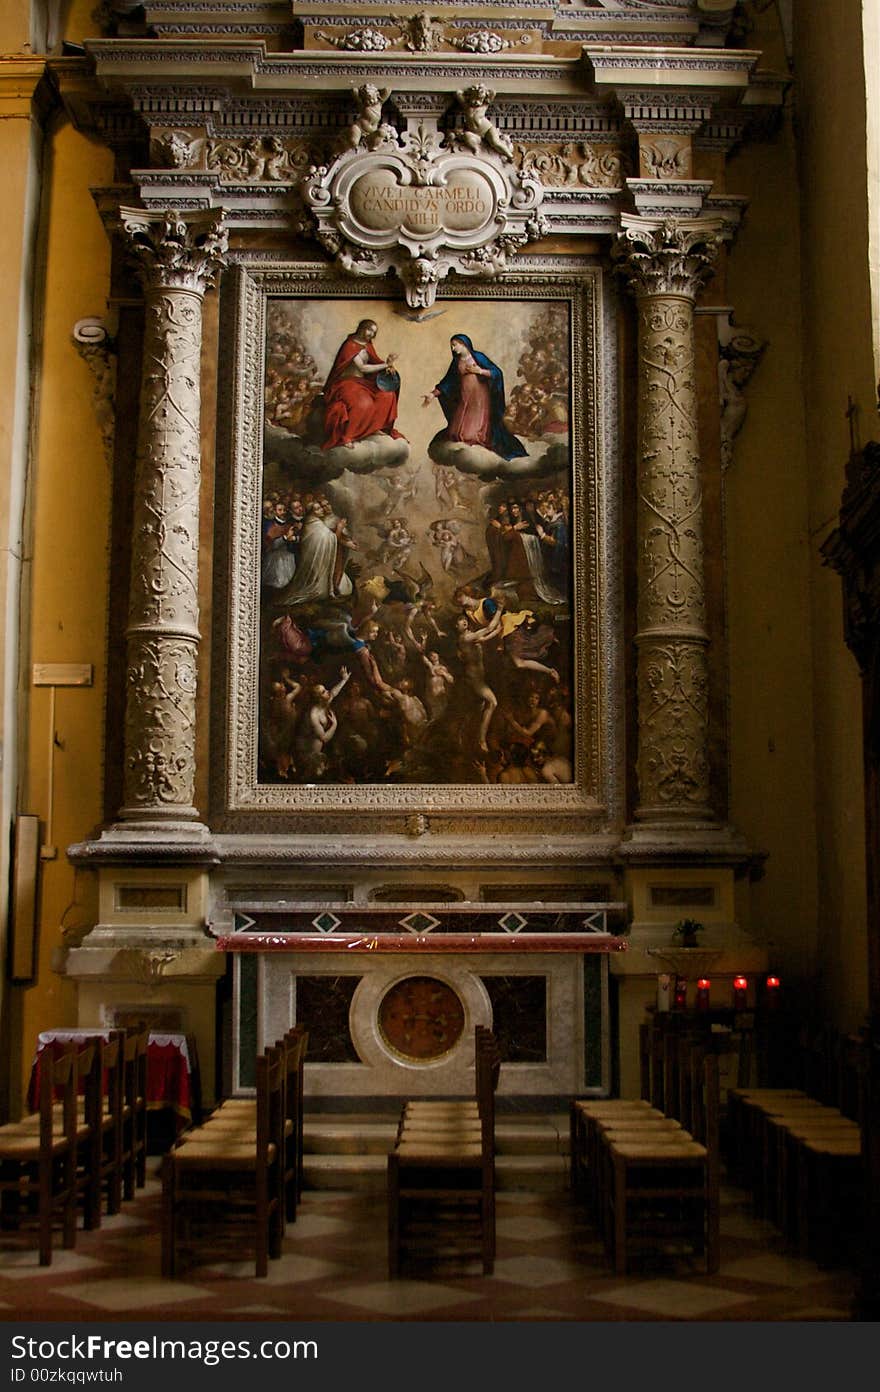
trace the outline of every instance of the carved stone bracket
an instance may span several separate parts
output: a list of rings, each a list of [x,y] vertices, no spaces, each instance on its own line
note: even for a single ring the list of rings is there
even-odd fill
[[[721,440],[720,457],[722,471],[726,472],[733,462],[735,438],[743,426],[748,409],[744,392],[768,344],[749,327],[732,324],[732,313],[728,310],[718,315],[719,355],[718,372]]]
[[[93,404],[96,418],[101,434],[105,457],[108,467],[112,462],[115,427],[115,400],[117,357],[116,341],[100,318],[94,316],[77,321],[72,332],[73,344],[93,374]]]
[[[358,276],[382,276],[392,267],[402,280],[408,305],[421,309],[434,303],[438,283],[451,273],[492,279],[503,272],[512,253],[548,230],[539,210],[544,193],[539,181],[519,174],[512,165],[512,146],[485,117],[485,104],[493,95],[482,88],[458,95],[466,111],[465,129],[444,138],[432,116],[410,121],[402,135],[381,120],[381,108],[388,91],[360,90],[361,113],[349,132],[348,147],[330,167],[317,169],[304,186],[304,197],[314,216],[318,238],[345,271]]]

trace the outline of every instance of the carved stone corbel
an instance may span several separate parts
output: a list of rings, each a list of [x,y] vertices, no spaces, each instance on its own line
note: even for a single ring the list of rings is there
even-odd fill
[[[726,472],[733,462],[735,438],[743,426],[748,408],[744,392],[768,344],[747,326],[733,326],[729,310],[723,321],[719,315],[719,356],[718,371],[720,418],[720,459],[722,471]]]
[[[105,459],[109,467],[112,463],[115,428],[115,398],[117,367],[117,344],[104,322],[98,317],[89,317],[77,321],[72,332],[74,346],[93,374],[93,405],[98,426],[101,434]]]

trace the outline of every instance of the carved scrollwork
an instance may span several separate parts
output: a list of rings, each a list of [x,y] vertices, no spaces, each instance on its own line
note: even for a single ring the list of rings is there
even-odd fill
[[[640,652],[638,692],[639,710],[639,782],[640,802],[643,809],[705,813],[709,803],[708,720],[708,677],[705,645],[684,641],[666,640],[644,644]]]
[[[692,318],[679,300],[657,302],[642,300],[640,343],[639,493],[640,575],[639,619],[641,627],[687,622],[700,629],[703,622],[704,595],[699,454]]]
[[[542,185],[549,187],[579,187],[613,189],[620,189],[630,168],[628,159],[619,149],[612,147],[594,146],[584,141],[572,141],[553,145],[531,146],[519,142],[514,148],[514,162],[524,176],[536,178]]]
[[[208,141],[206,149],[207,168],[218,172],[222,180],[228,182],[298,182],[316,162],[317,153],[306,141],[292,139],[286,140],[274,135],[249,137],[243,140],[229,139],[213,139]]]
[[[145,808],[190,806],[193,798],[195,769],[194,744],[197,645],[195,641],[174,640],[165,635],[145,636],[130,636],[127,672],[126,736],[126,801],[128,806]]]

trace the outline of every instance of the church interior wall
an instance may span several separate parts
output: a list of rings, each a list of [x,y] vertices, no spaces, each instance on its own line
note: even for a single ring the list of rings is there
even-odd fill
[[[52,845],[57,853],[42,863],[38,981],[23,993],[23,1039],[32,1041],[46,1020],[75,1018],[75,992],[72,983],[51,968],[65,933],[94,921],[97,894],[91,876],[79,874],[63,854],[71,839],[101,821],[109,555],[110,467],[94,410],[92,370],[77,351],[72,336],[73,326],[86,316],[106,316],[109,247],[88,189],[111,180],[112,156],[62,122],[52,134],[52,152],[47,168],[41,254],[45,284],[36,363],[40,424],[35,438],[28,549],[33,558],[29,631],[22,646],[23,676],[29,709],[28,738],[20,811],[48,808],[51,688],[31,686],[28,680],[33,663],[86,663],[92,667],[93,681],[87,688],[56,689]],[[28,1070],[31,1058],[26,1047],[21,1069]]]
[[[748,416],[736,439],[734,460],[724,474],[726,604],[729,663],[731,778],[731,819],[766,858],[763,874],[743,896],[750,906],[752,931],[771,948],[778,970],[804,985],[816,956],[817,867],[811,630],[803,620],[809,608],[809,582],[806,441],[801,392],[802,332],[800,309],[800,254],[794,138],[790,106],[778,132],[759,146],[743,145],[732,156],[727,181],[749,198],[748,210],[728,263],[728,294],[736,323],[750,326],[767,345],[747,388]]]
[[[877,435],[877,394],[873,368],[867,226],[866,125],[860,3],[848,0],[843,5],[795,7],[795,57],[799,75],[798,136],[802,241],[803,385],[809,497],[810,624],[813,647],[813,711],[816,746],[816,807],[819,856],[819,984],[824,1006],[842,1025],[852,1026],[863,1014],[866,988],[865,942],[863,781],[859,745],[853,735],[861,721],[857,665],[842,641],[842,605],[837,575],[822,563],[818,547],[835,524],[851,443],[848,404],[854,405],[853,439],[857,448]]]
[[[713,636],[728,643],[728,664],[714,698],[716,729],[727,725],[730,752],[715,782],[735,827],[766,860],[761,879],[737,879],[735,917],[791,982],[808,983],[818,967],[825,1006],[841,1026],[859,1024],[865,1009],[864,866],[858,673],[842,639],[840,580],[820,562],[819,543],[836,518],[849,443],[846,394],[860,403],[862,432],[876,434],[865,263],[845,250],[866,227],[864,187],[854,187],[851,170],[863,167],[864,92],[860,90],[857,0],[805,6],[796,32],[797,88],[778,132],[733,154],[725,174],[728,191],[748,196],[749,208],[715,293],[768,343],[748,390],[748,414],[715,500],[715,537],[725,556],[715,554]],[[111,547],[111,474],[94,411],[92,372],[71,344],[71,326],[85,315],[108,316],[110,247],[89,189],[114,182],[111,154],[63,122],[50,132],[44,244],[45,288],[32,501],[33,561],[25,666],[34,661],[92,662],[96,679],[89,689],[57,693],[53,840],[59,855],[41,866],[39,976],[34,986],[14,989],[21,1012],[17,1069],[23,1082],[30,1062],[28,1049],[40,1027],[77,1021],[76,988],[53,968],[59,952],[98,918],[96,877],[69,864],[63,848],[87,836],[119,803],[102,806],[104,781],[117,792],[122,747],[119,655],[126,605],[119,538]],[[201,431],[200,682],[196,801],[204,809],[209,799],[214,547],[214,475],[217,422],[218,297],[209,295],[204,306]],[[475,900],[515,879],[510,869],[468,868],[450,877],[429,866],[414,873],[378,869],[354,882],[354,893],[364,901],[387,885],[441,885]],[[18,810],[44,810],[47,804],[48,689],[27,690],[29,740]],[[620,868],[586,869],[557,876],[581,886],[601,879],[615,899],[626,893]],[[620,1025],[631,1037],[653,987],[648,977],[625,996]],[[93,29],[91,0],[74,0],[67,13],[65,35],[76,44]],[[778,68],[785,62],[770,10],[760,16],[754,42]],[[4,51],[22,49],[23,3],[0,18]],[[624,388],[621,403],[621,451],[629,456],[634,442],[635,392]],[[633,313],[626,309],[617,346],[624,380],[633,368]],[[4,161],[6,198],[20,205],[21,160]],[[0,391],[15,377],[12,343],[0,342]],[[702,321],[703,415],[709,416],[708,321]],[[520,875],[521,891],[547,883],[547,870],[535,866]],[[120,332],[137,338],[139,313],[121,307]],[[327,876],[318,866],[299,877],[303,894]],[[119,400],[136,400],[137,372],[125,382]],[[116,424],[131,444],[130,410]],[[105,683],[117,691],[105,721]],[[632,743],[635,723],[631,706],[624,715]],[[351,871],[341,869],[336,886],[352,883]],[[125,449],[117,447],[116,470],[124,468]],[[630,572],[628,634],[633,630]],[[115,659],[107,671],[108,634]],[[171,987],[155,999],[178,998]]]

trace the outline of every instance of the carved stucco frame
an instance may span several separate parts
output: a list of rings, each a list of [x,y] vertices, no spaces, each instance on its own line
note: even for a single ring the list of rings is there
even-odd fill
[[[259,542],[266,300],[277,296],[365,300],[401,298],[373,282],[360,282],[314,264],[277,262],[257,253],[240,253],[223,279],[221,305],[217,534],[215,540],[215,639],[212,726],[212,824],[223,831],[327,830],[327,819],[356,833],[393,829],[398,818],[422,812],[466,831],[476,820],[497,829],[595,833],[620,825],[623,808],[623,755],[622,592],[620,572],[620,472],[617,456],[615,290],[606,268],[583,257],[521,257],[503,282],[477,285],[457,280],[442,287],[437,299],[564,301],[570,305],[572,336],[573,637],[576,759],[573,785],[273,785],[258,782]]]

